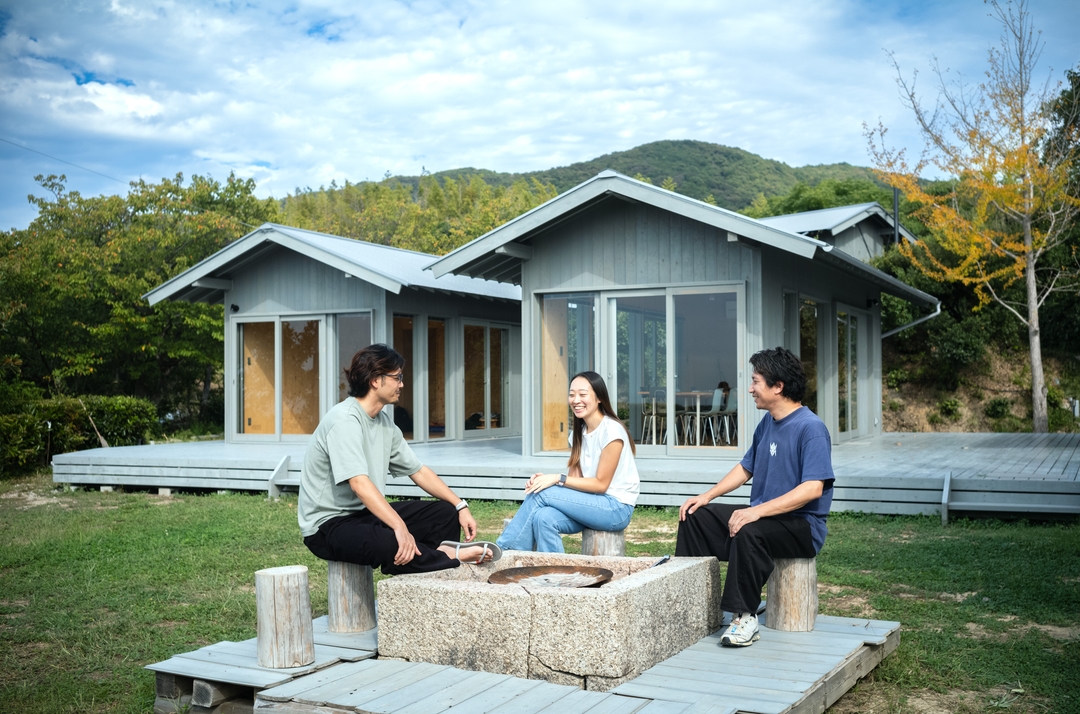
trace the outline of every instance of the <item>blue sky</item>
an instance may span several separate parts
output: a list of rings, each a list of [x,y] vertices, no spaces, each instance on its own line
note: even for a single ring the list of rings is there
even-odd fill
[[[32,179],[36,174],[65,173],[69,188],[87,195],[126,193],[128,180],[202,174],[224,179],[230,171],[257,180],[259,195],[281,197],[297,188],[368,179],[472,166],[502,171],[529,171],[564,165],[661,139],[694,139],[734,146],[796,166],[843,161],[869,166],[862,124],[884,121],[896,146],[921,147],[911,116],[900,102],[887,49],[907,72],[918,69],[925,81],[931,58],[977,82],[1001,29],[980,0],[931,2],[777,0],[756,3],[698,0],[587,2],[515,0],[226,2],[154,0],[0,0],[0,229],[25,227],[36,213],[25,197],[43,192]],[[1056,80],[1080,64],[1080,1],[1030,0],[1032,14],[1046,44],[1038,75]]]

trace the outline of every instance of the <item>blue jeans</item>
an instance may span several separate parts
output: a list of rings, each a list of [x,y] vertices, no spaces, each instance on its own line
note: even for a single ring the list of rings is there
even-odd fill
[[[541,552],[564,552],[561,535],[581,532],[585,528],[603,531],[621,531],[629,524],[634,507],[620,502],[608,495],[587,493],[564,487],[552,486],[539,492],[528,494],[517,512],[497,541],[500,548],[511,550],[535,550]]]

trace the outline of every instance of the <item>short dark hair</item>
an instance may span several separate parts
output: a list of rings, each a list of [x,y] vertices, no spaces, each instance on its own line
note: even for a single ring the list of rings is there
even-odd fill
[[[792,401],[801,403],[806,393],[806,377],[801,360],[790,351],[782,347],[778,347],[774,349],[763,350],[756,353],[749,360],[755,372],[761,376],[767,386],[772,387],[778,382],[784,384],[780,395]]]
[[[344,374],[349,386],[348,395],[354,397],[363,398],[369,393],[371,381],[378,377],[393,373],[405,366],[405,360],[403,356],[392,348],[379,342],[362,349],[355,354],[349,367],[344,370]]]

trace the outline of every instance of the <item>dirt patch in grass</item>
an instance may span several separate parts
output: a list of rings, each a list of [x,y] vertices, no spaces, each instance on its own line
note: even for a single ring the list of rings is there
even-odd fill
[[[1047,700],[1027,695],[1018,684],[997,686],[985,691],[954,689],[943,692],[938,692],[927,689],[902,694],[893,687],[870,681],[865,681],[845,695],[828,710],[828,714],[892,714],[896,712],[909,712],[917,714],[970,714],[1001,708],[1020,714],[1049,711]]]
[[[871,618],[875,611],[870,605],[867,598],[862,594],[854,593],[848,588],[832,585],[826,585],[819,583],[818,588],[819,598],[828,605],[830,610],[835,611],[842,616],[851,617]]]
[[[1032,629],[1036,630],[1056,640],[1063,642],[1070,642],[1080,639],[1080,627],[1065,627],[1027,623],[1012,627],[1004,632],[991,632],[982,624],[970,622],[965,624],[967,634],[958,636],[1003,642],[1013,638],[1020,637]],[[1014,621],[1016,617],[997,618],[1003,622]]]
[[[1032,625],[1032,627],[1055,639],[1063,641],[1074,641],[1080,639],[1080,627],[1063,627],[1048,625]]]
[[[44,494],[27,487],[20,487],[6,493],[0,495],[0,499],[15,501],[17,510],[25,510],[41,506],[46,506],[55,505],[68,510],[72,506],[67,502],[51,494]]]

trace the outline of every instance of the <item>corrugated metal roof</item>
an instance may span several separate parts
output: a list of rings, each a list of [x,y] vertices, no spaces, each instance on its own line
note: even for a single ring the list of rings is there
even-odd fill
[[[520,300],[520,287],[484,279],[455,275],[436,277],[424,268],[437,256],[271,223],[267,223],[144,295],[152,305],[165,300],[220,302],[226,288],[219,284],[243,263],[256,257],[270,245],[284,247],[396,293],[403,288],[416,288],[516,301]]]
[[[870,216],[877,216],[892,228],[894,218],[877,202],[865,203],[769,217],[758,219],[761,223],[783,230],[803,234],[814,232],[825,231],[836,234]],[[906,239],[913,242],[914,238],[901,224],[900,230]]]
[[[502,299],[519,300],[521,295],[519,287],[488,280],[452,275],[436,278],[431,271],[425,269],[437,256],[425,253],[376,244],[369,242],[273,224],[267,224],[277,231],[294,237],[365,268],[380,273],[406,287],[416,287],[478,295]]]

